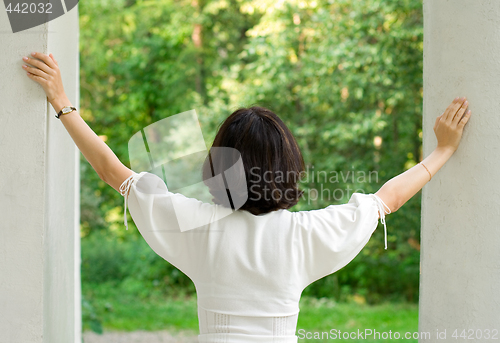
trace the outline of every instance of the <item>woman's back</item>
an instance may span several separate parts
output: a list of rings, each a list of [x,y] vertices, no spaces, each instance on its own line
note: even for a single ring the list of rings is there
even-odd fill
[[[288,343],[297,341],[295,334],[298,315],[298,302],[301,291],[293,281],[298,278],[297,271],[293,269],[293,246],[287,238],[293,214],[286,210],[281,210],[263,215],[256,216],[244,211],[236,211],[232,214],[209,225],[204,234],[200,232],[199,236],[207,248],[205,255],[208,258],[200,260],[200,272],[192,278],[196,286],[198,298],[198,314],[200,331],[199,342],[284,342]]]
[[[366,244],[377,225],[382,203],[376,196],[357,193],[353,194],[348,204],[330,206],[320,210],[293,212],[283,209],[259,215],[255,215],[243,210],[234,211],[220,205],[207,204],[177,193],[170,193],[161,178],[149,173],[134,174],[129,183],[130,193],[128,197],[130,212],[141,234],[156,253],[185,273],[195,283],[198,299],[200,330],[200,340],[204,342],[228,341],[233,342],[258,340],[269,341],[270,337],[281,337],[283,342],[294,342],[300,296],[304,288],[312,282],[341,268],[353,259]],[[196,229],[184,230],[187,226]]]

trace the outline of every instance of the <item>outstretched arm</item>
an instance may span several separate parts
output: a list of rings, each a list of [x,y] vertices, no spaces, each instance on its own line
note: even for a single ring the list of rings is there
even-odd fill
[[[440,168],[444,165],[457,149],[462,136],[463,130],[471,115],[470,110],[466,112],[468,105],[466,98],[456,98],[448,107],[444,113],[436,118],[434,129],[438,142],[434,151],[422,161],[433,177]],[[429,180],[430,176],[424,166],[417,164],[417,165],[386,182],[375,194],[381,198],[393,212],[397,210],[419,191]]]
[[[95,170],[101,179],[118,191],[121,184],[132,174],[131,170],[121,163],[117,157],[113,152],[96,134],[81,117],[78,111],[74,111],[60,117],[63,124],[79,149],[87,160]],[[64,106],[73,106],[67,97],[64,90],[58,64],[52,54],[48,55],[37,52],[31,58],[23,59],[28,65],[22,67],[27,71],[27,75],[33,80],[41,85],[46,93],[48,99],[57,114]]]

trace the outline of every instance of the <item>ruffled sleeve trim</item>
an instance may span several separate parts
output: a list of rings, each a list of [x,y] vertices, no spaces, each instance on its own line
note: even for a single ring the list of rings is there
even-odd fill
[[[384,230],[385,248],[387,251],[387,230],[386,226],[385,217],[386,214],[390,214],[391,212],[390,208],[384,203],[382,199],[375,194],[369,194],[375,199],[378,209],[381,223],[384,225]],[[384,208],[388,208],[388,212],[386,213]]]
[[[130,190],[131,187],[134,182],[135,181],[139,178],[140,174],[133,172],[133,174],[128,177],[121,185],[119,189],[120,193],[124,198],[124,224],[126,228],[127,231],[128,229],[128,225],[127,216],[126,211],[127,213],[127,202]]]

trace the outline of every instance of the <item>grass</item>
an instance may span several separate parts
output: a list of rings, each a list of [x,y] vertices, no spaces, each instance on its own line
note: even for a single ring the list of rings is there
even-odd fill
[[[156,291],[149,291],[147,295],[132,291],[121,286],[109,283],[91,285],[82,284],[82,292],[85,300],[90,300],[91,306],[90,313],[97,318],[105,331],[126,331],[145,330],[149,331],[164,330],[175,332],[181,330],[191,330],[195,333],[198,329],[196,297],[167,297]],[[83,329],[91,330],[91,324],[89,320],[83,321]],[[91,315],[84,313],[84,318]]]
[[[91,304],[84,308],[84,330],[90,330],[92,325],[90,318],[96,318],[100,323],[104,331],[167,330],[173,333],[181,331],[192,331],[193,335],[198,335],[198,324],[196,298],[184,296],[178,297],[167,297],[158,290],[144,292],[140,290],[140,285],[127,285],[126,289],[122,285],[106,284],[87,285],[83,284],[83,297]],[[386,342],[391,340],[382,337],[373,340],[373,335],[364,337],[365,330],[375,330],[381,334],[385,332],[399,332],[402,336],[406,332],[417,332],[418,308],[416,304],[398,303],[386,303],[378,305],[370,305],[354,303],[338,303],[324,298],[320,299],[303,297],[300,303],[300,312],[297,327],[297,334],[300,342],[332,342],[340,339],[351,342]],[[358,330],[363,333],[363,339],[359,338],[354,339],[343,337],[334,338],[334,334],[339,335],[339,329],[341,334],[351,333],[352,337],[357,336]],[[417,342],[416,338],[405,340],[405,342]],[[305,339],[306,334],[312,339]]]
[[[353,342],[389,342],[382,333],[397,332],[403,337],[406,332],[412,333],[418,331],[418,308],[417,304],[399,303],[386,303],[378,305],[371,305],[352,303],[336,303],[332,300],[309,298],[302,298],[300,302],[300,310],[296,333],[299,338],[299,342],[331,342],[337,340]],[[418,342],[417,338],[405,340],[405,342]],[[316,337],[320,339],[300,339],[307,337]],[[376,337],[381,339],[374,339],[375,331],[380,333]],[[304,336],[307,331],[309,336]],[[371,331],[370,335],[364,334]],[[358,332],[363,334],[358,336]],[[352,336],[342,336],[348,334]]]

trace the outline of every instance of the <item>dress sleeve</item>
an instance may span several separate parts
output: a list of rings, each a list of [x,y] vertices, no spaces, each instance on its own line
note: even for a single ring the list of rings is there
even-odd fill
[[[124,221],[127,228],[126,210],[128,206],[131,216],[139,231],[150,247],[160,256],[175,266],[191,278],[195,275],[200,264],[203,259],[207,249],[208,236],[211,230],[209,224],[224,216],[225,212],[231,209],[224,209],[217,205],[208,204],[193,198],[189,198],[179,193],[170,192],[162,179],[155,175],[147,172],[133,173],[133,174],[120,186],[120,192],[124,197],[125,204],[124,208]]]
[[[367,243],[377,227],[379,217],[384,226],[385,248],[387,250],[387,234],[385,220],[385,215],[391,213],[390,208],[375,194],[354,193],[347,204],[337,205],[331,205],[323,209],[317,210],[296,212],[296,229],[294,233],[299,246],[299,271],[303,278],[303,284],[304,288],[311,283],[342,268],[355,258]]]

